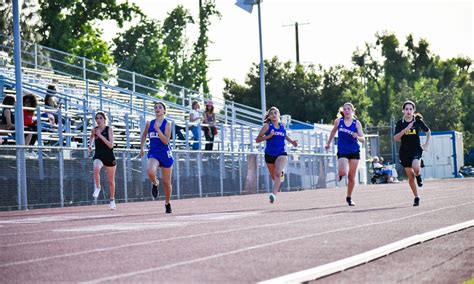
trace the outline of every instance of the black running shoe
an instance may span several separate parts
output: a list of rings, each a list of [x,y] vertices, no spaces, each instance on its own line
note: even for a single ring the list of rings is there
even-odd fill
[[[152,196],[155,198],[159,197],[158,196],[158,186],[154,184],[152,185],[152,189],[151,193],[152,191]]]
[[[342,180],[343,176],[339,175],[339,182]]]
[[[423,181],[421,175],[421,174],[417,176],[416,175],[416,179],[418,187],[422,187],[423,185]]]
[[[419,206],[420,198],[419,197],[415,197],[414,199],[414,203],[413,206]]]
[[[172,213],[171,204],[169,203],[167,204],[165,204],[165,212],[168,213]]]
[[[346,197],[346,202],[347,202],[349,206],[355,206],[355,204],[352,200],[351,197]]]

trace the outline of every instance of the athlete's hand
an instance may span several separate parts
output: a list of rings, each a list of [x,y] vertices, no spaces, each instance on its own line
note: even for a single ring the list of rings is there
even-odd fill
[[[353,138],[357,139],[358,137],[358,133],[357,132],[353,132],[352,135]]]
[[[88,149],[88,150],[89,155],[92,151],[92,148],[89,144]]]
[[[422,147],[423,151],[427,151],[429,146],[429,143],[427,142],[423,144],[422,143]]]
[[[298,145],[298,140],[294,140],[290,143],[295,147],[299,146]]]
[[[144,149],[142,149],[144,148],[140,149],[140,157],[143,157],[144,155]]]
[[[332,146],[328,143],[327,143],[324,148],[327,150],[329,150],[331,147]]]
[[[409,123],[406,129],[409,130],[413,127],[415,120],[413,120],[413,121]]]

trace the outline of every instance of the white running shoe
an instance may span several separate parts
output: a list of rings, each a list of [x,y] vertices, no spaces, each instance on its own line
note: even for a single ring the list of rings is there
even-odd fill
[[[98,198],[101,188],[99,187],[95,187],[95,189],[93,193],[93,197],[96,198]]]
[[[111,200],[113,201],[110,201],[109,208],[110,206],[110,210],[115,210],[116,208],[115,200]]]

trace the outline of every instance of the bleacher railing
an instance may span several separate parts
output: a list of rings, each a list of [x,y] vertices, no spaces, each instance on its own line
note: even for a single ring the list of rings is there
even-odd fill
[[[146,76],[111,65],[105,64],[82,57],[26,41],[22,41],[22,53],[23,65],[30,68],[39,69],[53,72],[97,84],[99,82],[103,82],[108,85],[118,87],[134,94],[139,93],[148,96],[157,96],[162,98],[166,98],[167,102],[172,102],[184,108],[189,107],[194,100],[199,101],[203,106],[207,99],[212,99],[216,108],[222,110],[225,124],[232,117],[236,123],[252,126],[261,125],[262,119],[261,114],[261,110],[240,104],[231,101],[227,101],[220,97],[212,97],[208,94],[204,94],[187,88]],[[0,50],[12,53],[12,42],[11,38],[0,34]],[[293,120],[299,124],[311,128],[311,124],[306,123],[299,121]]]

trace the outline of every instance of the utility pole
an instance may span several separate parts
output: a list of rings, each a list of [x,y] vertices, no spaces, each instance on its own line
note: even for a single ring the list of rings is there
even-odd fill
[[[293,24],[285,25],[282,26],[285,27],[292,26],[294,25],[295,27],[295,32],[296,50],[296,63],[299,64],[300,64],[299,47],[299,25],[307,25],[310,23],[300,23],[296,22]]]

